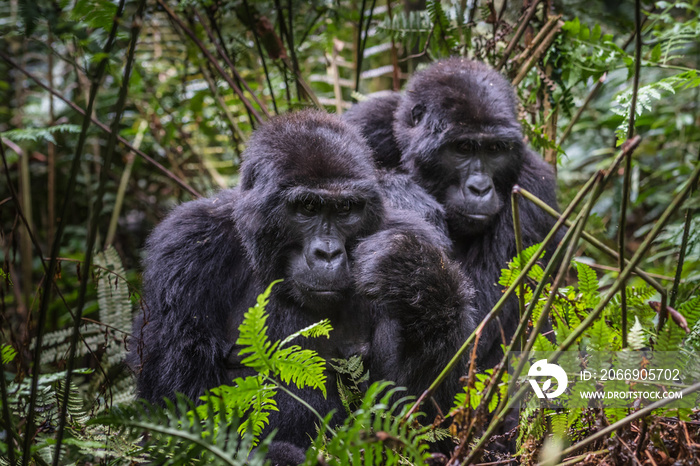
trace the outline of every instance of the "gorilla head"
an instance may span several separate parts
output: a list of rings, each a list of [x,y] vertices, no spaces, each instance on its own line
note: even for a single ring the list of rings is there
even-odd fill
[[[280,271],[284,271],[283,291],[287,298],[312,311],[318,311],[347,298],[352,284],[349,260],[358,239],[376,231],[385,213],[368,149],[360,136],[332,116],[319,112],[302,112],[277,118],[274,123],[265,125],[253,134],[241,171],[241,200],[236,212],[236,222],[252,266],[264,283],[280,277]]]
[[[507,197],[521,170],[525,148],[517,115],[517,101],[511,86],[502,75],[482,63],[459,58],[452,58],[435,64],[413,76],[395,113],[394,130],[397,142],[402,153],[404,167],[445,207],[449,229],[452,237],[471,236],[483,233],[506,203]]]

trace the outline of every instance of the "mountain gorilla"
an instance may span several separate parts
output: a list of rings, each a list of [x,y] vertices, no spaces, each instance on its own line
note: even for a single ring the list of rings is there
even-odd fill
[[[350,123],[358,126],[373,148],[375,159],[380,167],[393,167],[395,175],[401,177],[406,173],[444,207],[449,234],[453,244],[454,257],[473,281],[477,292],[474,305],[478,308],[477,320],[482,320],[503,294],[497,283],[501,270],[516,253],[510,198],[512,188],[516,184],[532,192],[556,209],[555,180],[551,169],[541,158],[526,147],[517,115],[517,101],[513,89],[505,78],[485,64],[456,57],[438,62],[413,76],[402,95],[394,93],[356,104],[344,117]],[[495,365],[503,354],[499,347],[504,337],[509,340],[517,326],[519,313],[516,299],[511,299],[502,311],[500,319],[487,327],[480,340],[479,361],[484,368]],[[555,223],[551,218],[529,202],[522,202],[520,208],[523,242],[524,247],[540,242]],[[395,149],[400,153],[400,163],[391,163],[396,160]],[[386,130],[392,125],[393,131]]]
[[[471,285],[445,252],[450,240],[416,213],[399,211],[385,203],[368,146],[356,130],[329,114],[307,111],[277,117],[256,130],[243,157],[240,187],[178,206],[155,230],[148,241],[145,268],[145,306],[134,325],[136,341],[129,360],[138,377],[138,395],[156,404],[180,391],[194,400],[211,388],[251,374],[242,364],[235,341],[245,312],[272,280],[284,278],[273,290],[268,307],[268,336],[275,341],[324,318],[328,318],[334,328],[329,339],[305,339],[303,346],[317,351],[323,358],[347,358],[357,353],[364,357],[373,380],[386,379],[407,387],[410,394],[419,395],[442,369],[474,327]],[[312,413],[283,392],[276,395],[279,411],[271,413],[269,429],[278,429],[269,457],[276,463],[302,462],[317,420]],[[322,415],[335,408],[334,422],[340,422],[345,414],[333,376],[328,378],[326,399],[319,390],[294,390]],[[443,388],[435,400],[446,410],[459,386],[456,374]]]

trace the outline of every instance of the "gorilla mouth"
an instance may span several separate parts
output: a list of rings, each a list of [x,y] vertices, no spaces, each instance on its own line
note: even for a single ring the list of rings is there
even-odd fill
[[[462,213],[462,216],[468,219],[477,221],[482,222],[489,220],[492,216],[487,214],[473,213]]]
[[[483,223],[489,221],[493,216],[493,214],[485,213],[458,211],[459,216],[467,220],[472,222]]]
[[[317,287],[306,285],[300,284],[300,290],[303,295],[310,296],[315,299],[330,300],[337,300],[343,297],[346,290],[345,289],[326,287]]]

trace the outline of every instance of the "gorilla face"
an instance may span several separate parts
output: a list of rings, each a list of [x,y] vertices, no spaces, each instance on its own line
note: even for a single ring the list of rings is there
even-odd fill
[[[496,181],[507,179],[514,161],[518,158],[514,148],[520,145],[518,141],[484,138],[478,139],[473,137],[441,148],[439,157],[452,175],[450,182],[446,184],[443,203],[446,211],[449,228],[454,234],[469,236],[481,233],[489,226],[504,205],[503,197],[507,195],[507,187],[497,187]]]
[[[265,284],[282,277],[283,283],[275,290],[296,305],[316,313],[332,312],[335,305],[351,296],[351,274],[354,249],[360,239],[377,231],[383,222],[384,207],[369,149],[358,133],[331,115],[319,112],[301,112],[277,118],[274,123],[264,125],[255,132],[241,170],[241,196],[235,211],[237,229],[255,272]]]
[[[521,168],[525,149],[517,116],[515,95],[510,85],[500,74],[483,64],[453,57],[416,74],[411,80],[395,115],[394,130],[402,155],[402,163],[420,185],[426,189],[444,206],[451,235],[458,237],[480,235],[491,225],[504,206]]]
[[[317,308],[340,301],[349,295],[351,282],[348,251],[361,231],[363,225],[365,202],[346,196],[321,195],[317,192],[301,192],[300,197],[288,200],[287,207],[290,228],[300,240],[298,247],[291,250],[286,275],[292,283],[293,293],[298,301]]]

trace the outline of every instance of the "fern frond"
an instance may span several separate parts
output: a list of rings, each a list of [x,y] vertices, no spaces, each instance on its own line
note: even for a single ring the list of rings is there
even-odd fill
[[[584,299],[589,307],[594,307],[598,302],[600,298],[598,292],[599,286],[599,282],[595,271],[585,263],[579,262],[575,262],[578,279],[579,290],[582,294]]]
[[[600,317],[587,332],[590,339],[588,344],[592,351],[608,352],[613,350],[614,331],[608,325],[604,319]]]
[[[515,256],[508,264],[507,268],[502,270],[498,283],[506,288],[512,285],[515,281],[525,265],[530,261],[540,246],[540,242],[523,250],[520,255]],[[532,268],[528,274],[529,277],[537,281],[541,280],[543,273],[541,267],[536,266]],[[543,251],[538,260],[545,256]]]
[[[262,295],[258,296],[256,305],[248,310],[245,314],[243,321],[239,327],[239,337],[235,343],[244,347],[240,351],[238,355],[251,354],[241,362],[245,365],[263,374],[268,374],[273,368],[270,359],[271,354],[276,350],[278,343],[272,344],[267,337],[267,328],[266,323],[268,316],[265,312],[265,308],[269,301],[269,297],[273,286],[282,280],[278,280],[271,283]]]
[[[458,48],[458,41],[451,35],[450,30],[451,25],[446,13],[439,0],[431,0],[426,3],[426,8],[435,27],[435,33],[440,40],[438,42],[444,52],[448,55]]]
[[[0,133],[0,136],[16,142],[25,141],[32,141],[45,140],[57,144],[53,134],[57,132],[63,132],[76,134],[80,132],[80,125],[64,124],[42,128],[30,128],[14,129]]]
[[[313,453],[323,451],[326,463],[332,465],[363,464],[384,464],[388,465],[405,464],[423,465],[429,457],[427,450],[428,446],[423,441],[429,428],[415,429],[412,422],[415,416],[404,422],[402,417],[410,407],[407,398],[395,400],[401,388],[391,388],[391,382],[378,382],[371,385],[362,400],[361,407],[352,414],[336,432],[335,436],[329,440],[322,435],[318,436],[307,456],[306,465],[318,464],[319,460]]]
[[[685,317],[689,328],[695,328],[696,323],[700,321],[700,297],[696,297],[683,303],[678,307],[678,311]]]
[[[203,422],[191,401],[178,394],[175,403],[167,401],[164,409],[141,400],[130,405],[114,407],[111,411],[90,420],[89,424],[107,425],[116,428],[121,434],[135,439],[140,437],[145,430],[151,435],[144,437],[143,449],[148,451],[156,464],[188,465],[198,458],[203,464],[213,463],[234,466],[251,464],[262,465],[269,441],[266,441],[252,453],[252,440],[250,436],[239,437],[237,429],[240,422],[235,418],[216,417],[212,399],[206,405],[208,422]],[[221,400],[218,409],[222,412],[225,408]],[[193,417],[187,414],[193,412]],[[218,421],[218,425],[213,424]]]
[[[223,385],[210,390],[208,394],[199,398],[207,404],[200,405],[196,409],[201,419],[208,419],[210,414],[209,403],[213,404],[215,416],[228,421],[235,418],[240,419],[245,419],[238,427],[239,434],[243,435],[248,432],[252,433],[252,443],[256,444],[263,430],[269,423],[269,411],[279,411],[274,397],[277,393],[275,384],[264,383],[262,375],[248,377],[235,379],[232,386]],[[226,409],[220,412],[222,406]]]
[[[279,346],[283,347],[292,340],[300,336],[314,338],[324,336],[328,338],[330,337],[330,333],[333,329],[329,319],[324,319],[318,322],[291,334],[282,341]]]
[[[325,399],[326,395],[325,380],[326,382],[325,367],[325,360],[319,356],[315,351],[301,349],[301,347],[295,345],[288,348],[281,349],[273,353],[270,362],[275,373],[286,383],[293,382],[298,388],[311,387],[321,390]]]
[[[640,350],[646,346],[646,342],[644,334],[644,330],[638,318],[635,315],[635,323],[631,328],[628,335],[628,343],[629,347],[633,350]]]

